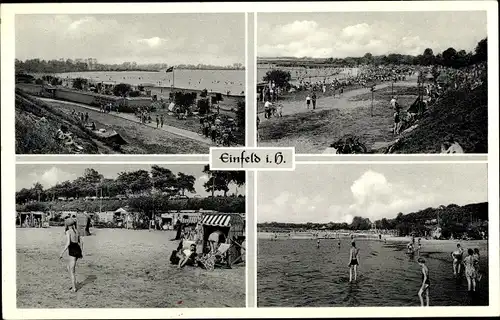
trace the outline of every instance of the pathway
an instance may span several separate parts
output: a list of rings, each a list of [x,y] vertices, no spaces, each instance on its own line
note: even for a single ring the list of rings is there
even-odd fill
[[[134,114],[109,112],[108,115],[123,119],[137,123],[139,123],[154,129],[161,130],[189,139],[208,144],[213,144],[211,139],[206,138],[195,132],[167,125],[164,124],[163,128],[157,128],[155,122],[143,124]],[[90,106],[85,104],[54,99],[40,97],[39,99],[43,101],[52,102],[62,103],[64,104],[73,105],[91,110],[99,112],[99,108]]]

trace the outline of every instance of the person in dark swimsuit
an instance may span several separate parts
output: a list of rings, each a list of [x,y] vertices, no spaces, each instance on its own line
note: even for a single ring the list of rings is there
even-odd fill
[[[429,271],[426,265],[425,264],[425,259],[421,258],[420,257],[417,261],[422,268],[422,284],[420,289],[418,293],[419,299],[420,297],[421,305],[422,307],[427,306],[429,306],[429,288],[430,286]],[[423,296],[424,292],[426,296],[426,305],[424,305],[424,301]]]
[[[350,253],[349,272],[349,282],[352,282],[352,274],[354,270],[354,280],[358,279],[357,278],[357,267],[359,264],[358,258],[359,250],[356,246],[355,242],[353,240],[352,244],[352,248],[350,249]]]
[[[63,255],[67,250],[69,255],[68,266],[67,266],[70,277],[72,284],[71,290],[75,292],[77,291],[76,276],[75,272],[76,264],[77,260],[83,258],[81,245],[82,243],[76,227],[76,221],[73,219],[67,219],[65,222],[65,229],[66,243],[64,248],[60,255],[60,259],[63,259]]]

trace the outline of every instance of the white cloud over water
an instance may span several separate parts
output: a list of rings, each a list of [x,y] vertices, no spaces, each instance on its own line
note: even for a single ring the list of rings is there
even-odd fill
[[[268,221],[301,223],[310,222],[345,222],[350,223],[355,216],[363,216],[373,221],[383,218],[394,218],[399,212],[408,213],[443,204],[463,204],[486,201],[487,191],[485,166],[470,167],[464,172],[465,167],[458,165],[444,167],[444,165],[430,167],[410,165],[384,166],[380,165],[375,168],[359,165],[320,166],[298,168],[292,173],[260,173],[258,181],[258,222]]]

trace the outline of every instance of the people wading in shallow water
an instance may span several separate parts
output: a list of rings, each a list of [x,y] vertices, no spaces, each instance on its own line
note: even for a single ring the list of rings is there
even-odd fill
[[[60,255],[60,259],[62,259],[65,252],[67,250],[69,255],[68,266],[67,266],[70,277],[72,284],[71,290],[75,292],[77,291],[76,274],[75,269],[77,260],[83,257],[82,254],[81,241],[80,237],[76,228],[76,221],[73,219],[67,219],[65,223],[65,231],[66,243],[64,248]]]
[[[430,285],[429,272],[428,268],[425,264],[425,260],[422,258],[418,258],[418,262],[422,269],[421,268],[422,274],[422,284],[420,289],[418,293],[422,307],[427,306],[429,306],[429,289]],[[424,305],[423,293],[426,297],[426,304]]]
[[[463,250],[460,245],[461,244],[457,244],[457,248],[451,255],[453,259],[453,270],[454,276],[460,275],[461,270],[461,266],[463,257]]]
[[[476,280],[477,276],[476,269],[475,265],[476,265],[474,257],[474,253],[473,249],[468,248],[468,256],[464,258],[465,271],[465,275],[467,280],[468,286],[468,290],[469,292],[473,291],[474,292],[476,288]]]
[[[357,267],[359,264],[359,260],[358,262],[359,256],[359,250],[360,249],[356,248],[356,245],[354,241],[352,241],[352,246],[350,250],[350,254],[349,271],[349,282],[352,282],[352,275],[354,270],[354,281],[356,281],[357,277]]]

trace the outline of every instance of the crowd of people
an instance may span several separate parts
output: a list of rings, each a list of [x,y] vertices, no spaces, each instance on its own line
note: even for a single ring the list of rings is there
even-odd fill
[[[207,138],[211,139],[214,144],[221,145],[227,147],[231,146],[232,141],[234,141],[234,137],[233,133],[236,128],[236,125],[233,118],[222,119],[224,118],[218,114],[213,114],[200,118],[200,124],[202,135]]]

